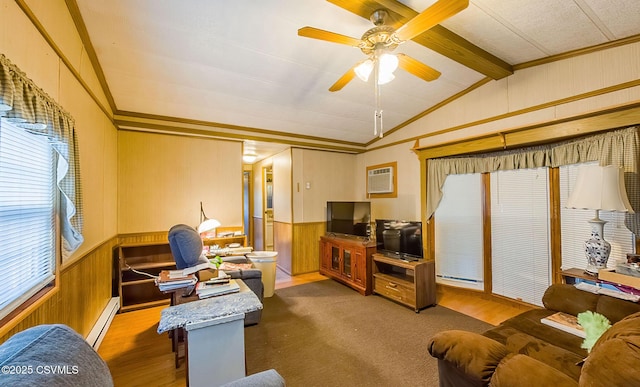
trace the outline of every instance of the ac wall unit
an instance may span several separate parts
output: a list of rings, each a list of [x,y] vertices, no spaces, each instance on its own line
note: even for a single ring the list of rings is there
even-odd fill
[[[385,167],[383,168],[373,169],[368,171],[368,194],[394,193],[393,180],[393,167]]]

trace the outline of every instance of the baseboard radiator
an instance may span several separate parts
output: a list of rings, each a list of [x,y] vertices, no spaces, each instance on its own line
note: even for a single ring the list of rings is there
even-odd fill
[[[479,290],[484,290],[484,281],[478,280],[442,275],[437,274],[436,277],[436,283],[444,285],[448,285],[456,287]]]
[[[96,350],[98,349],[115,315],[119,309],[120,305],[120,301],[119,297],[113,297],[108,303],[102,313],[100,317],[94,325],[92,329],[86,339],[87,342]]]

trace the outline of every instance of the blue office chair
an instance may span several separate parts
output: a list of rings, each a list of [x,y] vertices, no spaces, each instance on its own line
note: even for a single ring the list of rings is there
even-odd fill
[[[168,235],[169,244],[178,270],[194,266],[200,263],[207,262],[207,258],[202,254],[203,248],[203,242],[198,233],[194,228],[184,224],[179,224],[170,228]],[[247,287],[253,291],[262,303],[264,296],[264,286],[262,282],[262,273],[259,269],[252,268],[252,269],[225,271],[231,278],[243,280]],[[257,324],[261,318],[262,309],[248,313],[245,317],[245,325],[250,325]],[[246,257],[231,257],[224,260],[239,263],[247,263]]]
[[[194,266],[198,264],[207,262],[206,258],[203,254],[203,242],[198,233],[193,227],[183,224],[179,224],[170,228],[168,235],[169,244],[176,263],[176,269],[182,269]]]

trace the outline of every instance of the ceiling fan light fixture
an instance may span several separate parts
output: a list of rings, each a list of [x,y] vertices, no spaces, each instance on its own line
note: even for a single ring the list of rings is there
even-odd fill
[[[395,21],[387,25],[386,20],[390,13],[384,9],[375,9],[369,18],[375,26],[366,31],[360,39],[311,27],[303,27],[298,30],[298,35],[311,38],[357,47],[366,55],[367,59],[358,63],[338,79],[328,90],[332,92],[340,90],[356,76],[367,83],[372,71],[374,74],[374,95],[375,99],[374,122],[374,136],[379,132],[382,138],[383,127],[381,97],[381,90],[379,86],[392,81],[395,77],[393,73],[402,61],[402,69],[426,81],[436,80],[442,73],[404,54],[395,55],[391,54],[399,45],[423,33],[438,24],[468,7],[470,0],[432,0],[432,5],[397,28]],[[393,1],[378,1],[383,6],[388,6],[395,13],[403,13],[401,8],[406,6]],[[367,7],[376,2],[354,1],[348,7],[340,6],[346,9],[352,5],[356,7]]]
[[[380,71],[382,73],[387,73],[391,74],[397,69],[398,65],[398,59],[396,55],[386,53],[381,55],[379,59]]]
[[[381,72],[380,73],[378,77],[378,85],[383,85],[392,81],[395,77],[393,73]]]
[[[370,59],[368,59],[362,62],[354,68],[354,71],[358,77],[360,79],[365,82],[367,82],[370,75],[373,69],[373,61]]]

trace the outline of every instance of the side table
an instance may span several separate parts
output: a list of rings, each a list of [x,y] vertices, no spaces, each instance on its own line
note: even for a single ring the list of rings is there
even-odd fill
[[[245,376],[244,347],[244,314],[262,309],[262,304],[256,295],[246,285],[242,280],[236,280],[240,286],[240,292],[174,305],[162,310],[157,332],[162,333],[182,329],[186,330],[185,343],[187,383],[190,386],[203,386],[220,385],[240,378]]]
[[[184,326],[187,363],[187,386],[216,386],[236,380],[246,376],[245,365],[244,340],[244,313],[210,319],[206,321],[188,323]]]
[[[560,272],[562,276],[564,283],[569,284],[575,284],[583,280],[589,281],[596,282],[598,281],[598,277],[587,273],[584,269],[570,268],[571,269],[563,270]]]

